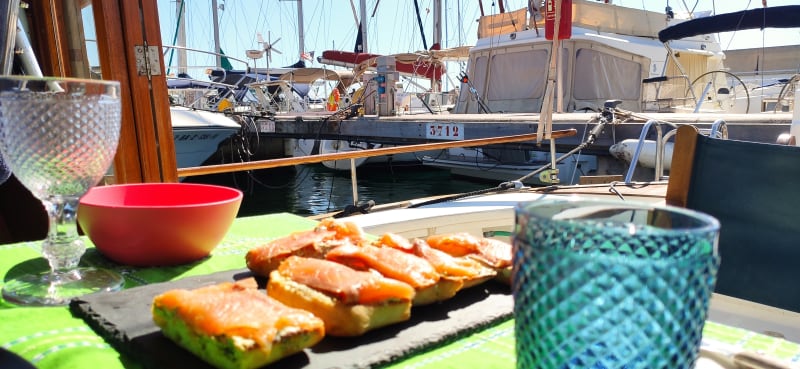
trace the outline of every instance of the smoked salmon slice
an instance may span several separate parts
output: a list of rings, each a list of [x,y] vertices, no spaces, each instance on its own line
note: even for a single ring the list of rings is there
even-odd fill
[[[512,266],[512,248],[510,244],[499,240],[477,237],[465,232],[461,233],[428,236],[425,240],[431,247],[445,252],[453,256],[469,256],[483,262],[492,268],[501,269]]]
[[[367,239],[366,234],[361,227],[354,223],[349,221],[338,220],[333,218],[325,218],[317,225],[316,230],[335,231],[335,238],[339,240],[348,241],[354,244],[359,245],[367,243]]]
[[[345,304],[374,304],[384,302],[388,300],[399,300],[408,301],[412,300],[415,294],[414,288],[406,283],[396,280],[384,277],[376,273],[356,270],[345,265],[328,260],[291,256],[282,263],[276,271],[292,280],[334,297]]]
[[[268,294],[290,306],[307,310],[324,321],[326,335],[335,336],[358,336],[370,330],[409,320],[411,313],[411,309],[416,293],[413,287],[403,282],[385,277],[376,272],[358,271],[342,264],[327,260],[290,256],[277,269],[271,272],[267,286]]]
[[[465,283],[462,288],[466,288],[476,285],[492,278],[496,275],[496,271],[473,259],[465,257],[455,257],[445,252],[431,247],[422,239],[415,239],[412,241],[393,233],[386,233],[379,238],[375,243],[377,245],[391,247],[409,253],[413,254],[428,261],[443,278],[453,278],[461,280]]]
[[[361,246],[349,245],[343,245],[330,250],[326,255],[326,259],[347,265],[358,270],[374,270],[386,277],[402,281],[409,284],[416,289],[425,288],[436,284],[441,276],[429,262],[421,258],[394,248],[368,245]]]
[[[324,334],[324,324],[319,318],[304,310],[289,307],[254,288],[255,282],[250,287],[239,283],[222,283],[193,290],[176,289],[168,291],[156,297],[153,302],[153,308],[173,311],[189,326],[208,336],[234,336],[251,338],[263,347],[270,347],[284,330],[300,330],[304,332],[314,332],[320,339]],[[160,326],[166,323],[155,320]]]
[[[247,267],[257,275],[264,276],[268,276],[270,272],[278,267],[283,260],[293,255],[309,257],[323,258],[326,247],[332,247],[331,242],[336,240],[337,232],[323,229],[314,229],[316,230],[301,231],[290,234],[249,250],[245,257]],[[336,245],[342,244],[337,242]]]
[[[295,232],[249,250],[245,258],[247,267],[257,275],[268,276],[271,271],[277,269],[281,262],[291,255],[318,258],[324,258],[325,253],[332,248],[346,244],[354,244],[358,245],[368,242],[365,234],[359,226],[352,222],[336,220],[332,218],[325,218],[312,230]]]
[[[336,247],[326,254],[326,259],[345,264],[359,270],[373,270],[386,277],[402,281],[412,286],[416,292],[412,304],[416,306],[424,305],[448,299],[454,296],[465,285],[462,279],[443,278],[432,264],[425,259],[398,249],[386,246],[380,247],[368,244],[363,246],[347,245]]]

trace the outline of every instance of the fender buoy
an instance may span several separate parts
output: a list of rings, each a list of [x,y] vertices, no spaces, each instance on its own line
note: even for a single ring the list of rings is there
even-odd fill
[[[334,89],[329,96],[326,106],[327,110],[330,111],[336,111],[339,109],[340,93],[338,89]]]

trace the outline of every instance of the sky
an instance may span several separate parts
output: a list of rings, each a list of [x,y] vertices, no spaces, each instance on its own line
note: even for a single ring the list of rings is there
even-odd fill
[[[260,32],[265,40],[269,38],[280,53],[273,53],[270,65],[275,67],[291,65],[299,60],[300,54],[297,0],[218,0],[221,47],[227,55],[253,62],[244,52],[249,49],[260,49],[256,35]],[[369,52],[383,54],[406,52],[424,49],[424,45],[431,46],[433,16],[431,8],[434,0],[418,0],[420,16],[425,28],[425,41],[421,36],[412,0],[366,0],[368,19],[367,47]],[[359,13],[359,0],[303,0],[304,50],[319,56],[323,50],[353,50],[356,38],[357,28],[354,12]],[[477,32],[477,20],[480,15],[477,0],[442,0],[444,9],[443,32],[443,47],[475,44]],[[684,3],[697,11],[707,10],[724,13],[761,7],[762,1],[750,0],[610,0],[616,5],[659,11],[670,5],[676,13],[684,11]],[[187,47],[211,51],[213,46],[212,0],[187,0],[186,5]],[[745,31],[720,36],[723,49],[733,49],[790,44],[800,44],[800,28]],[[176,0],[158,0],[162,39],[165,45],[174,44],[176,19]],[[505,0],[507,11],[523,8],[528,0]],[[483,2],[485,14],[497,14],[499,10],[494,0],[487,0]],[[768,0],[768,6],[797,4],[799,0]],[[264,67],[267,59],[254,61]]]

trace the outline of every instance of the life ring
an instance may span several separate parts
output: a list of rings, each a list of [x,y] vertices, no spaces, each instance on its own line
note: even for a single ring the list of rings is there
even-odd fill
[[[333,89],[333,90],[329,96],[326,106],[327,111],[336,111],[339,109],[340,93],[338,89]]]

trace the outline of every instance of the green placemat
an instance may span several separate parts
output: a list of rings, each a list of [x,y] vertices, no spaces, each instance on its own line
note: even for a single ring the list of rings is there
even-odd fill
[[[67,307],[31,308],[13,306],[0,300],[0,346],[18,354],[40,368],[78,369],[91,368],[142,368],[140,363],[118,352],[99,336],[81,319],[72,316]],[[244,268],[244,255],[249,248],[297,230],[312,228],[317,222],[290,214],[272,214],[261,216],[237,219],[224,240],[214,251],[211,257],[189,265],[167,268],[132,268],[114,264],[91,248],[83,259],[83,264],[105,266],[119,271],[127,277],[126,288],[228,270]],[[439,369],[444,368],[515,368],[514,353],[513,320],[507,321],[467,336],[449,344],[387,366],[392,369],[407,368]],[[703,336],[737,347],[762,353],[794,363],[800,363],[800,344],[724,325],[708,322]],[[14,275],[46,269],[46,262],[41,258],[38,242],[0,245],[0,273],[4,280]]]
[[[81,369],[92,367],[108,369],[119,368],[140,368],[139,364],[120,354],[91,329],[83,320],[72,316],[67,307],[18,307],[0,300],[0,346],[16,353],[40,368]],[[90,246],[81,261],[82,265],[100,266],[118,271],[126,277],[126,288],[228,270],[246,268],[244,256],[250,248],[287,234],[293,231],[311,229],[317,222],[309,219],[286,213],[236,219],[225,238],[208,258],[190,264],[165,268],[137,268],[121,265],[111,262]],[[0,272],[3,281],[18,275],[47,270],[47,261],[41,257],[40,242],[26,242],[16,244],[0,245]]]
[[[490,328],[470,335],[452,344],[421,354],[387,367],[391,369],[411,369],[415,368],[428,369],[456,369],[471,368],[494,369],[515,369],[515,359],[514,320],[509,320]],[[712,322],[706,322],[703,334],[704,340],[721,342],[727,344],[736,349],[754,352],[782,360],[789,363],[800,364],[800,344],[782,339]]]

